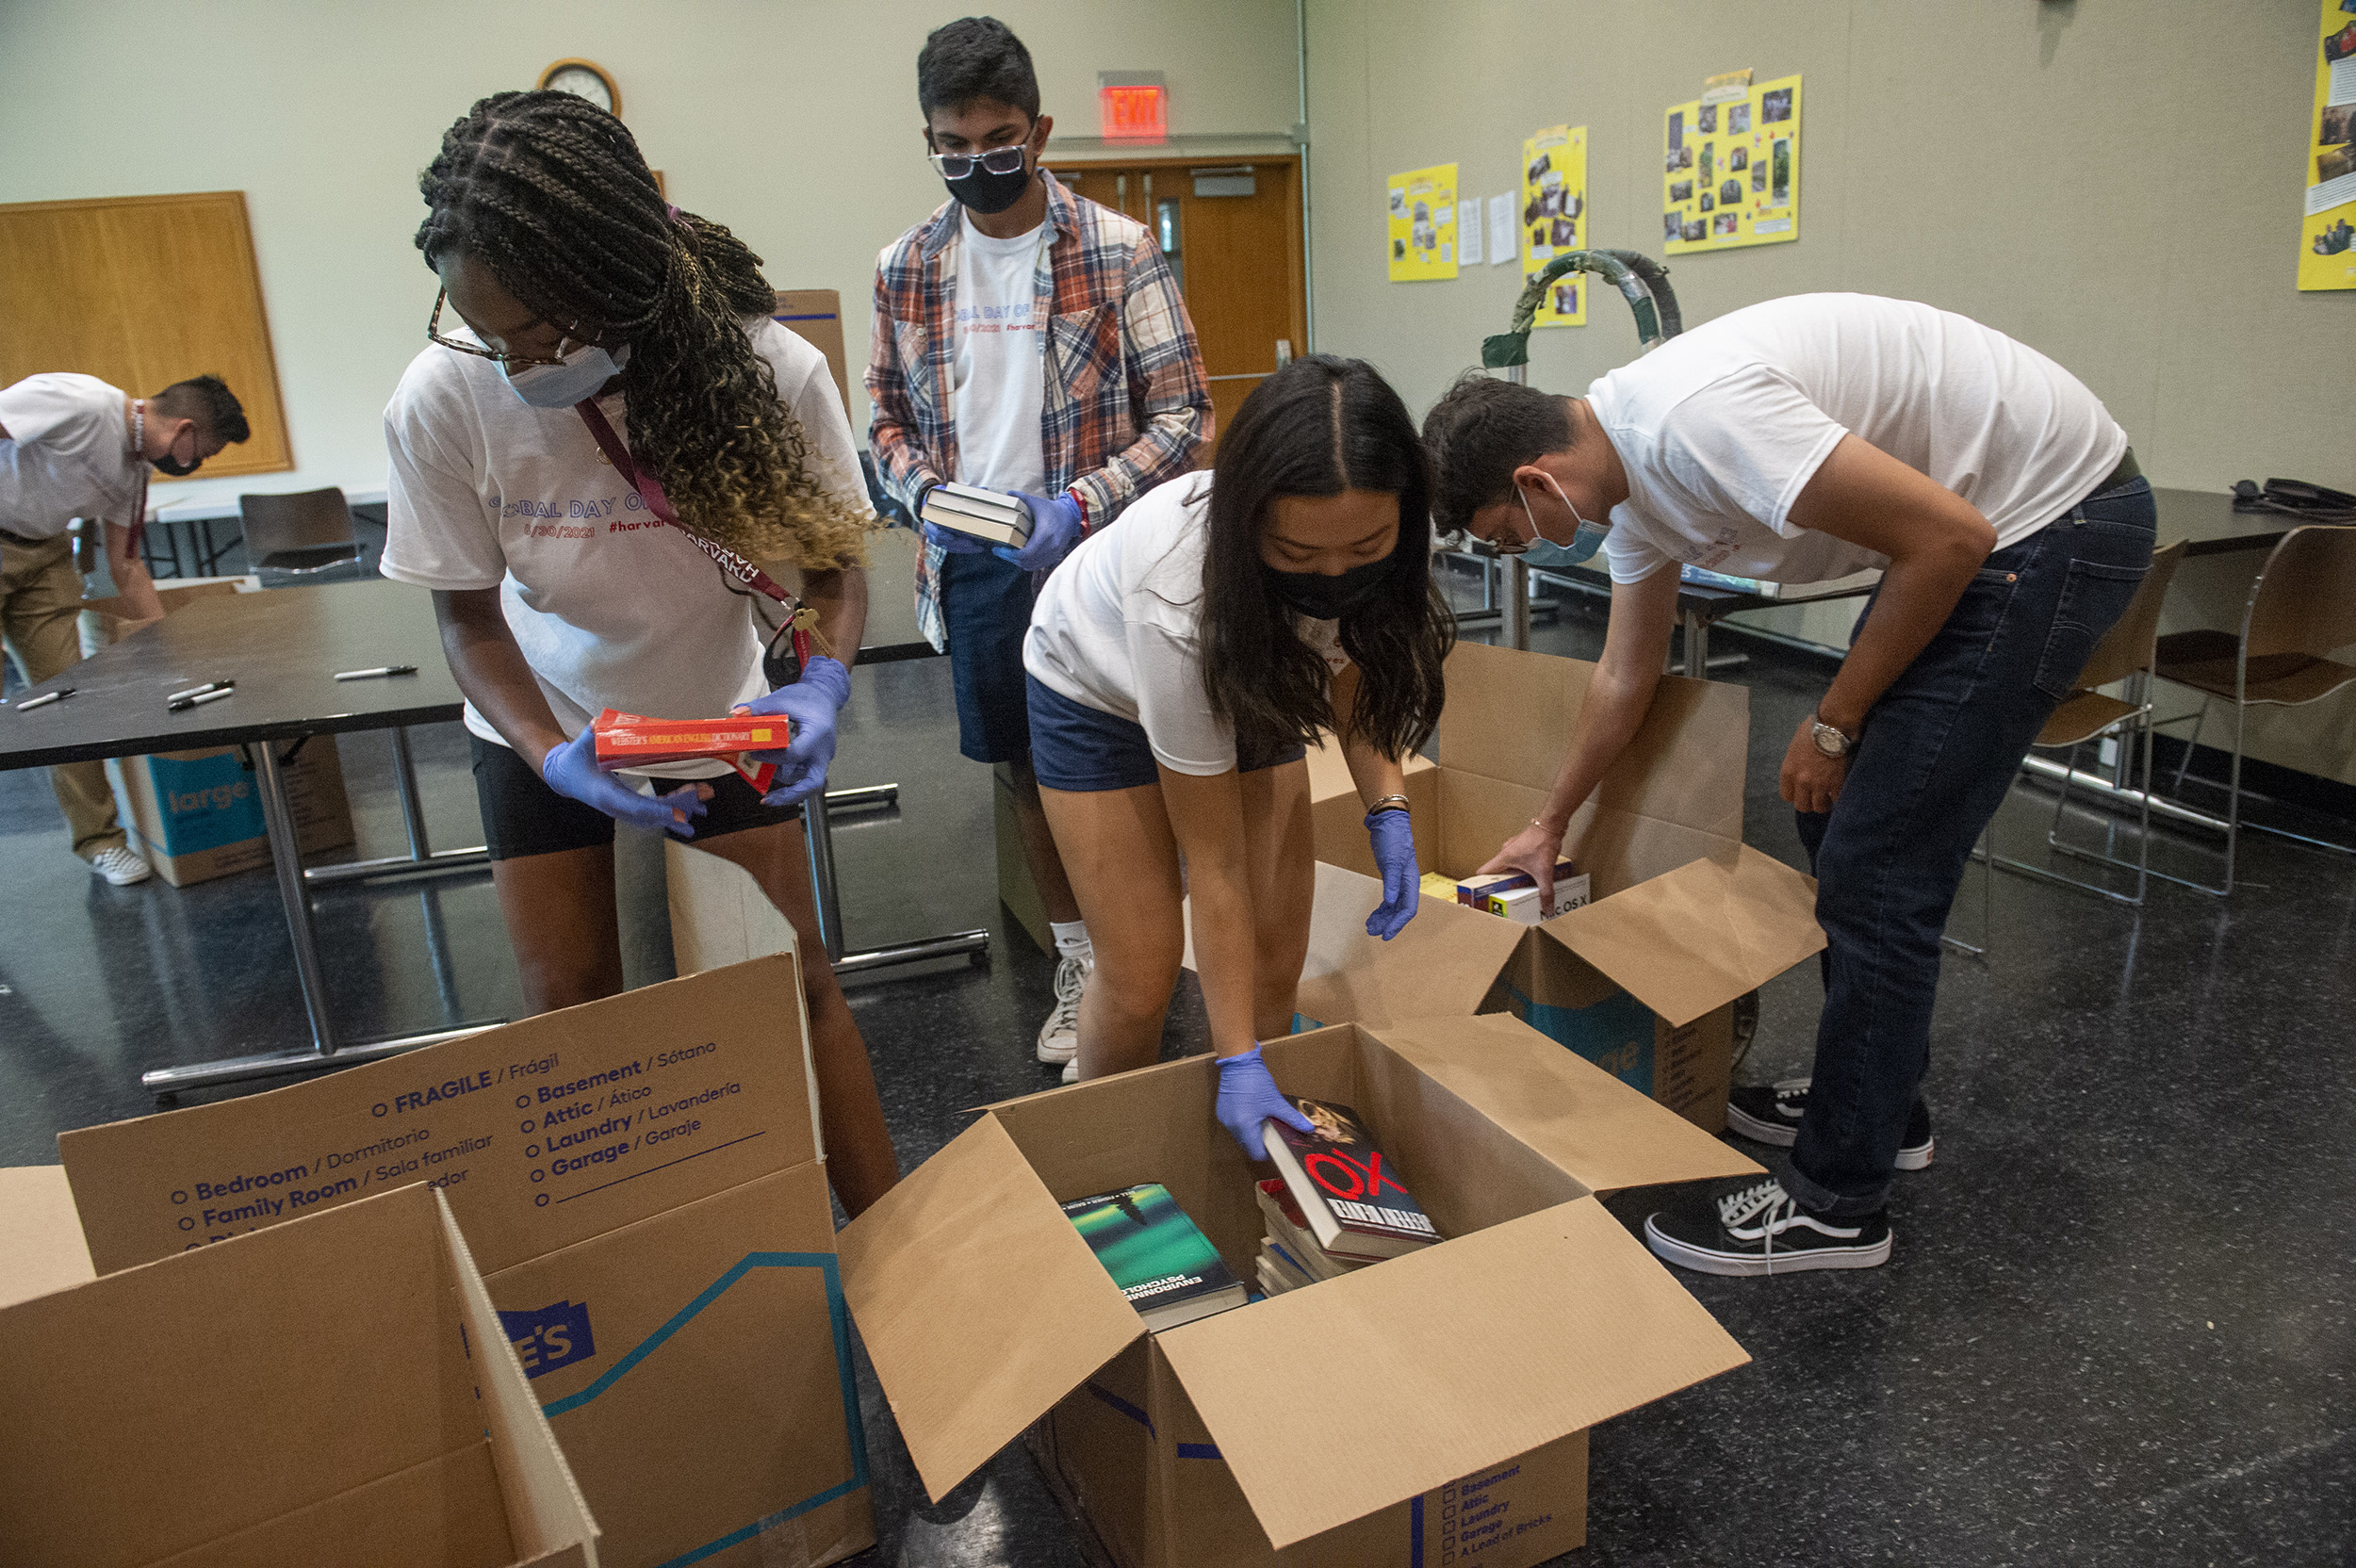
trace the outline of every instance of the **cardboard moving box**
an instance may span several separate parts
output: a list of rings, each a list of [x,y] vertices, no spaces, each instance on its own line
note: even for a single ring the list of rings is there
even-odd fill
[[[925,1487],[937,1500],[1038,1420],[1041,1454],[1122,1568],[1393,1568],[1478,1560],[1487,1568],[1525,1568],[1579,1544],[1584,1535],[1584,1429],[1748,1359],[1595,1197],[1612,1188],[1757,1171],[1753,1163],[1506,1016],[1408,1021],[1380,1031],[1347,1024],[1265,1043],[1266,1060],[1283,1089],[1354,1105],[1448,1240],[1420,1252],[1152,1335],[1057,1203],[1144,1181],[1162,1181],[1241,1279],[1264,1232],[1250,1162],[1213,1117],[1216,1069],[1198,1056],[997,1105],[843,1232],[840,1239],[852,1311]]]
[[[90,1281],[96,1276],[78,1222],[68,1182],[60,1166],[0,1168],[0,1307]]]
[[[1593,877],[1594,903],[1530,928],[1423,898],[1416,917],[1388,949],[1364,936],[1364,885],[1320,878],[1318,912],[1300,1011],[1313,1021],[1376,1021],[1419,992],[1430,1000],[1415,1011],[1506,1010],[1710,1131],[1723,1128],[1735,1001],[1823,948],[1811,879],[1742,842],[1749,693],[1738,686],[1664,676],[1643,727],[1570,825],[1564,852]],[[1583,662],[1460,642],[1450,654],[1436,766],[1408,769],[1407,779],[1419,867],[1455,877],[1469,874],[1541,810],[1596,666]],[[1357,795],[1335,746],[1310,755],[1315,842],[1320,861],[1377,877]],[[1509,929],[1515,940],[1466,936],[1459,913]],[[1348,973],[1347,996],[1311,987],[1311,976]],[[1432,941],[1426,921],[1446,921],[1450,941]],[[1496,948],[1506,956],[1482,974]]]
[[[104,1273],[362,1199],[387,1184],[427,1180],[442,1188],[466,1229],[505,1327],[605,1533],[603,1560],[617,1565],[829,1563],[873,1544],[866,1465],[816,1113],[798,960],[787,954],[660,985],[254,1096],[63,1135],[58,1141],[94,1264]]]
[[[597,1528],[509,1346],[445,1199],[415,1183],[293,1224],[32,1298],[0,1311],[0,1561],[54,1568],[486,1568],[523,1563],[597,1568]]]

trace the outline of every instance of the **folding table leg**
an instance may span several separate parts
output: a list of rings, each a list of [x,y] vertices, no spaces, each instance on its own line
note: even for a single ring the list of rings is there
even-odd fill
[[[338,1041],[320,965],[307,889],[301,867],[299,838],[286,797],[282,766],[270,742],[252,746],[266,831],[291,939],[296,970],[313,1043],[309,1049],[288,1050],[150,1070],[141,1075],[142,1087],[161,1094],[192,1087],[272,1077],[375,1059],[463,1036],[506,1021],[502,1019],[486,1020],[444,1030],[346,1043]]]

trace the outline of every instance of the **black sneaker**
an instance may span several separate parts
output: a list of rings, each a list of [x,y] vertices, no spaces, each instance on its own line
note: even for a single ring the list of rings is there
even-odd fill
[[[1772,1086],[1737,1086],[1730,1091],[1727,1119],[1730,1130],[1748,1139],[1779,1147],[1792,1147],[1807,1103],[1811,1080],[1804,1077],[1780,1081]],[[1910,1112],[1896,1161],[1897,1169],[1918,1171],[1933,1164],[1935,1144],[1927,1104],[1918,1096]]]
[[[1724,1276],[1755,1276],[1832,1268],[1854,1269],[1879,1266],[1890,1258],[1892,1235],[1885,1215],[1839,1218],[1814,1217],[1799,1207],[1775,1179],[1711,1192],[1703,1191],[1646,1218],[1646,1245],[1661,1259],[1686,1269]]]

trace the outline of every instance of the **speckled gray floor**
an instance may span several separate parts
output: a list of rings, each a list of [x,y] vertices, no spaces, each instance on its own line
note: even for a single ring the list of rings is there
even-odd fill
[[[1684,1278],[1756,1359],[1753,1364],[1607,1425],[1594,1438],[1590,1545],[1561,1565],[2342,1564],[2356,1560],[2356,866],[2253,838],[2245,850],[2251,886],[2226,904],[2164,886],[2142,912],[2001,875],[1989,959],[1948,959],[1928,1091],[1938,1122],[1938,1164],[1902,1180],[1891,1209],[1898,1250],[1886,1269],[1751,1282]],[[146,1065],[299,1043],[303,1032],[272,883],[257,874],[181,890],[105,888],[70,858],[43,776],[0,773],[0,1165],[53,1161],[56,1131],[146,1111],[135,1076]],[[957,759],[945,662],[859,672],[835,779],[903,784],[899,813],[838,830],[847,928],[859,946],[988,923],[998,936],[988,968],[952,962],[854,985],[904,1164],[919,1162],[964,1125],[963,1108],[1051,1083],[1029,1051],[1052,970],[995,906],[988,771]],[[323,893],[318,915],[339,1021],[355,1034],[408,1030],[517,1007],[517,991],[486,877]],[[882,1538],[875,1568],[1063,1568],[1082,1560],[1025,1456],[1008,1452],[938,1508],[925,1503],[872,1377],[861,1370]],[[1754,694],[1749,841],[1797,862],[1790,814],[1775,798],[1774,761],[1826,676],[1817,661],[1725,638]],[[453,725],[417,735],[433,832],[444,846],[479,838],[463,736]],[[1818,992],[1809,968],[1771,986],[1749,1079],[1806,1070]],[[669,972],[659,858],[643,842],[625,853],[622,893],[634,982]],[[341,744],[366,849],[388,853],[400,836],[381,738]],[[1536,645],[1590,656],[1600,644],[1600,607],[1576,600]],[[2038,845],[2049,801],[2021,791],[2000,825],[2008,854]],[[1173,1052],[1202,1037],[1194,998],[1182,994],[1170,1032]],[[1972,872],[1954,928],[1978,940],[1980,873]],[[1652,1203],[1640,1192],[1613,1203],[1633,1223]]]

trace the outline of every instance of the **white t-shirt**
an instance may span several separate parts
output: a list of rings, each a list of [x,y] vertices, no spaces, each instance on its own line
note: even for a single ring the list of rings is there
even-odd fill
[[[74,518],[100,519],[130,527],[141,497],[140,461],[132,455],[124,393],[95,377],[75,373],[37,374],[0,390],[0,426],[9,433],[0,441],[0,529],[30,539],[49,539],[64,532]]]
[[[615,471],[577,412],[525,405],[489,360],[430,346],[411,363],[384,415],[391,462],[384,575],[434,590],[500,589],[505,616],[560,727],[571,736],[605,707],[663,718],[713,717],[765,692],[754,603],[679,530],[661,522]],[[748,329],[755,348],[773,367],[780,400],[802,430],[822,483],[861,514],[869,505],[844,411],[822,352],[766,318]],[[694,761],[633,771],[667,777],[714,777],[726,764]],[[626,400],[617,394],[599,402],[617,433],[628,441]],[[471,734],[504,743],[488,721],[468,703],[464,720]]]
[[[992,490],[1040,493],[1046,486],[1042,434],[1043,366],[1035,270],[1055,231],[1050,223],[1006,240],[982,235],[960,208],[959,261],[955,302],[952,413],[956,430],[957,482]]]
[[[1792,502],[1843,434],[1850,433],[1962,496],[1994,526],[2000,549],[2031,536],[2082,499],[2115,468],[2128,447],[2127,435],[2086,385],[2054,362],[1993,329],[1924,304],[1860,294],[1794,295],[1745,308],[1694,328],[1593,383],[1587,400],[1621,459],[1631,493],[1613,512],[1605,549],[1614,581],[1638,582],[1673,560],[1736,576],[1791,583],[1822,581],[1889,564],[1887,557],[1789,520]]]
[[[1037,599],[1024,649],[1024,669],[1044,685],[1075,702],[1140,725],[1158,761],[1174,772],[1208,777],[1237,766],[1235,729],[1213,711],[1203,682],[1199,635],[1211,474],[1197,471],[1152,489],[1123,512],[1118,524],[1088,536],[1048,578]],[[1300,635],[1337,672],[1350,664],[1339,645],[1339,621],[1295,617]]]

